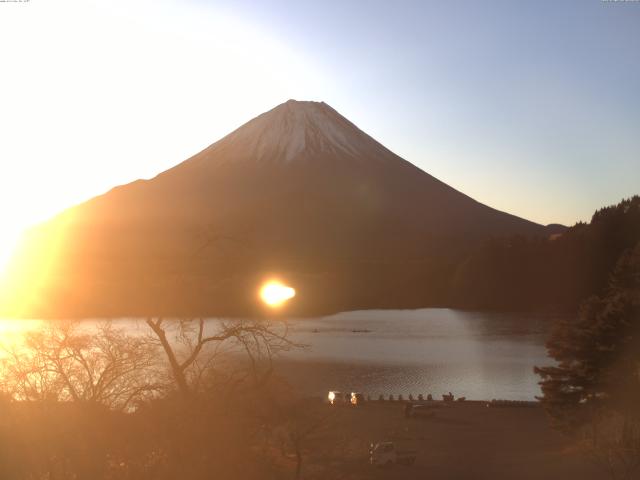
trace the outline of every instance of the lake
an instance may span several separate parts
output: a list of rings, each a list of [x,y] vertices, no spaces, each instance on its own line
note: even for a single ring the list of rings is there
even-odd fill
[[[346,392],[359,391],[377,398],[379,394],[389,395],[432,394],[436,397],[448,392],[471,399],[498,399],[531,400],[541,393],[532,367],[552,364],[546,354],[544,343],[555,318],[551,316],[505,313],[483,313],[444,309],[398,310],[377,310],[347,312],[321,318],[290,320],[291,336],[295,341],[309,345],[305,351],[288,352],[278,363],[281,372],[303,392],[315,395],[325,395],[328,390],[334,389]]]
[[[286,352],[276,360],[278,371],[300,392],[306,395],[325,396],[329,390],[358,391],[376,398],[381,394],[405,395],[432,394],[436,399],[448,392],[471,399],[495,399],[532,400],[541,393],[532,367],[552,364],[543,346],[556,316],[506,313],[484,313],[445,309],[421,309],[416,310],[373,310],[346,312],[326,317],[288,320],[290,338],[298,343],[306,344],[308,348]],[[0,333],[5,341],[27,329],[38,328],[39,322],[13,321],[0,321]],[[131,333],[145,334],[150,331],[141,319],[119,319],[113,323]],[[219,321],[212,319],[207,322],[207,331],[213,333]],[[89,320],[82,323],[91,329],[97,322]]]

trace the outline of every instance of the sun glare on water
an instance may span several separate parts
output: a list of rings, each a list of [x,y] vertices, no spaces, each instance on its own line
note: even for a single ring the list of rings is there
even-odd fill
[[[285,302],[294,297],[296,293],[294,288],[287,286],[276,280],[272,280],[263,285],[260,290],[260,297],[263,302],[270,307],[275,308],[282,306]]]

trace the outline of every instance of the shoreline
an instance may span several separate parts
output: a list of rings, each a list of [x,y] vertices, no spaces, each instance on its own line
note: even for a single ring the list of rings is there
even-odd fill
[[[441,400],[443,395],[452,392],[456,398],[465,397],[467,401],[488,402],[492,400],[536,402],[536,396],[542,394],[538,390],[532,394],[514,392],[514,388],[504,381],[502,385],[477,381],[475,387],[464,389],[460,388],[459,379],[449,379],[446,374],[450,369],[446,369],[441,376],[428,379],[425,375],[429,373],[424,365],[396,365],[372,364],[365,362],[347,362],[327,360],[279,357],[273,360],[275,373],[283,379],[302,397],[326,399],[328,392],[333,390],[345,393],[358,392],[373,400],[377,401],[380,395],[384,395],[385,403],[391,394],[396,400],[400,394],[406,401],[411,394],[416,402],[420,394],[426,399],[430,393],[435,400]],[[508,394],[509,390],[515,393]]]

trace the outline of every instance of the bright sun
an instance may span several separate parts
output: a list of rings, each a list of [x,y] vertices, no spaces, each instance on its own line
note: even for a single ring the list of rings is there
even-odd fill
[[[284,304],[288,300],[294,297],[296,293],[294,288],[287,286],[276,280],[271,280],[263,285],[260,290],[260,297],[264,303],[270,307],[276,308]]]

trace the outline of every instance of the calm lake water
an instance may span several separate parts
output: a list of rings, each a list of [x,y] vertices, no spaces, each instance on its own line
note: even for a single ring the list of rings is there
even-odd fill
[[[347,312],[320,318],[288,320],[291,339],[309,347],[284,353],[276,362],[279,371],[300,393],[323,397],[329,390],[358,391],[376,398],[380,395],[432,394],[437,398],[450,391],[456,396],[465,396],[469,399],[503,399],[532,400],[541,393],[532,367],[552,364],[543,347],[555,317],[537,315],[470,312],[446,309],[422,309],[418,310],[374,310]],[[1,338],[6,339],[26,328],[36,328],[39,322],[3,321],[0,325]],[[141,319],[119,319],[112,323],[132,333],[146,334],[150,331]],[[207,330],[213,333],[220,321],[211,319],[207,324]],[[97,322],[89,320],[82,323],[90,329]]]
[[[377,398],[378,394],[413,395],[432,393],[435,397],[450,391],[456,396],[465,396],[469,399],[506,399],[533,400],[539,393],[538,378],[533,372],[533,367],[552,364],[546,354],[544,343],[555,318],[541,315],[481,313],[444,309],[423,309],[402,311],[378,310],[348,312],[322,318],[291,320],[292,339],[310,345],[306,350],[287,353],[279,363],[280,370],[299,388],[309,394],[326,395],[327,390],[334,389],[346,392],[359,391]]]

